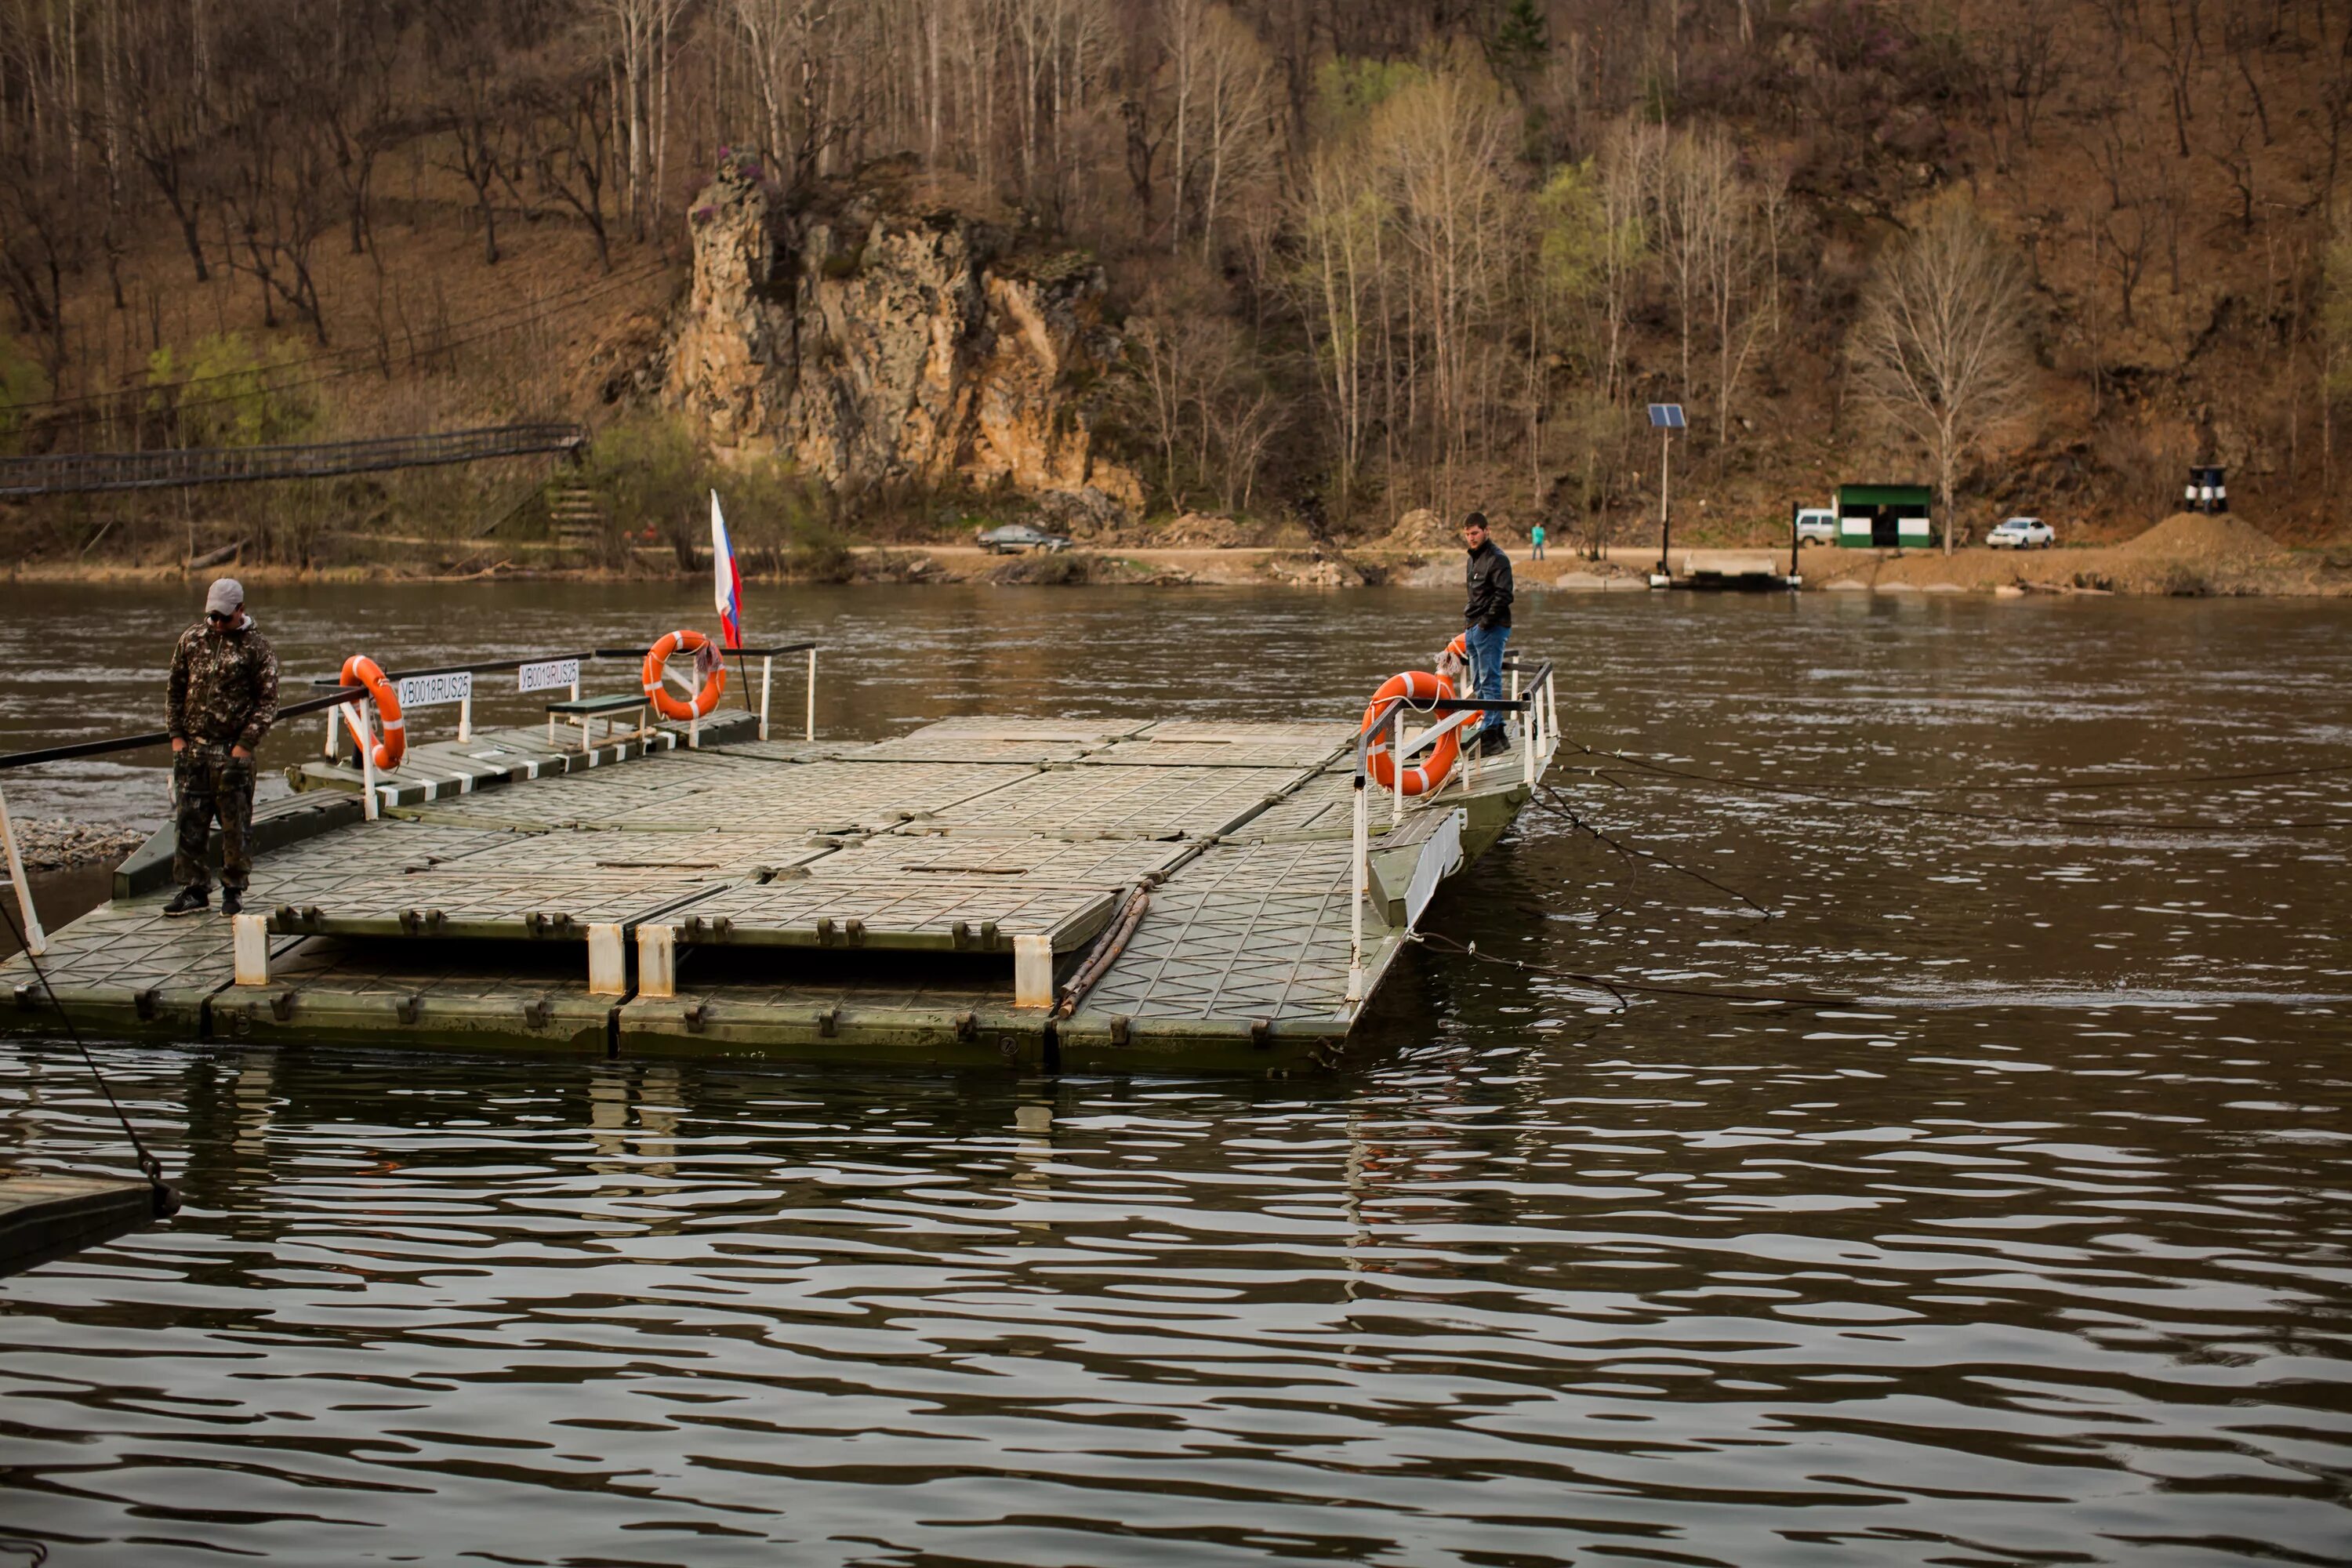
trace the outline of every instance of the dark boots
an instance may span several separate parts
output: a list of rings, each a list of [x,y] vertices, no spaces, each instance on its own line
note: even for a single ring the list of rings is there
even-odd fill
[[[178,918],[200,914],[209,907],[209,889],[196,887],[186,887],[162,911],[167,918]],[[227,896],[233,900],[236,896],[232,893]]]

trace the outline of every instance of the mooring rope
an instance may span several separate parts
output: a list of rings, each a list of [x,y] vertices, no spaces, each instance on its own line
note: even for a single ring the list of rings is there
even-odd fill
[[[1766,906],[1748,895],[1711,877],[1650,850],[1633,847],[1584,821],[1572,805],[1559,795],[1555,786],[1541,785],[1543,802],[1577,828],[1629,858],[1646,858],[1666,868],[1697,880],[1748,905],[1767,918],[1777,918],[1780,912]]]
[[[36,955],[6,900],[0,898],[0,917],[5,917],[10,931],[18,942],[44,992],[56,1008],[85,1065],[134,1151],[135,1162],[151,1186],[156,1215],[167,1216],[179,1211],[180,1196],[176,1190],[164,1181],[162,1164],[143,1143],[116,1098],[48,977],[45,967]]]

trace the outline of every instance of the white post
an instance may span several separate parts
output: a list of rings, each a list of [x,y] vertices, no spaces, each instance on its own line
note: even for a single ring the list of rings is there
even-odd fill
[[[1352,852],[1350,875],[1353,894],[1350,913],[1351,952],[1345,999],[1349,1003],[1360,1003],[1363,997],[1363,909],[1369,895],[1369,837],[1368,804],[1363,775],[1360,772],[1354,782],[1352,820]]]
[[[676,996],[676,939],[677,928],[674,925],[648,923],[638,927],[639,994],[646,997],[669,998]]]
[[[805,733],[804,738],[811,741],[814,738],[817,679],[817,650],[814,647],[808,650],[807,664]]]
[[[466,695],[461,699],[457,739],[461,744],[471,741],[471,693],[469,688]]]
[[[346,716],[352,728],[360,757],[363,784],[363,814],[366,820],[378,820],[377,774],[373,759],[373,729],[366,722],[361,700],[342,704],[338,710]]]
[[[1401,824],[1404,807],[1403,779],[1405,758],[1403,752],[1405,708],[1401,703],[1392,716],[1391,756],[1395,766],[1391,826]]]
[[[770,738],[770,702],[772,671],[772,655],[763,655],[761,662],[761,679],[760,692],[758,738],[763,742]]]
[[[240,913],[232,918],[234,984],[240,986],[260,986],[268,984],[268,917],[260,914]]]
[[[1014,967],[1014,1007],[1024,1009],[1050,1007],[1054,1002],[1053,957],[1051,935],[1016,934],[1013,938]]]
[[[700,715],[698,698],[689,701],[689,749],[698,749],[698,723]]]
[[[339,715],[339,708],[331,707],[325,710],[325,722],[322,742],[322,755],[331,763],[337,754],[336,730]]]
[[[589,963],[589,994],[598,995],[624,995],[627,993],[626,957],[623,925],[599,922],[587,925],[587,945]]]
[[[1508,699],[1515,701],[1520,700],[1522,686],[1522,668],[1515,663],[1511,668],[1508,692]],[[1526,741],[1530,731],[1527,721],[1523,716],[1521,721],[1522,741]],[[1507,731],[1508,721],[1507,718],[1504,721]]]
[[[36,958],[47,952],[46,936],[38,919],[4,796],[0,796],[0,840],[5,840],[5,864],[20,911],[27,952]]]

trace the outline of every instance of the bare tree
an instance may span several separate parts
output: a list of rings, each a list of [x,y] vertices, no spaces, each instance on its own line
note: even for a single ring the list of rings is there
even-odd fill
[[[1280,96],[1275,64],[1252,30],[1225,6],[1197,0],[1169,0],[1165,13],[1168,171],[1171,190],[1170,247],[1181,248],[1189,229],[1200,237],[1204,258],[1210,254],[1220,204],[1236,191],[1263,182],[1278,150],[1275,138]]]
[[[1943,548],[1948,556],[1953,548],[1954,491],[1959,463],[2019,411],[2031,382],[2022,317],[2027,290],[2022,268],[1963,198],[1954,195],[1938,202],[1904,245],[1882,260],[1870,282],[1849,344],[1853,388],[1892,431],[1922,447],[1934,460],[1943,512]]]

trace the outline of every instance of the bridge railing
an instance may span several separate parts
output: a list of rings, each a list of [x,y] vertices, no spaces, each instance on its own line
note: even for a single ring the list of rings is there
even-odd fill
[[[494,458],[580,451],[590,440],[588,429],[577,424],[534,424],[331,443],[172,449],[126,453],[75,453],[0,458],[0,499],[55,493],[127,490],[193,485],[315,478],[469,462]]]

